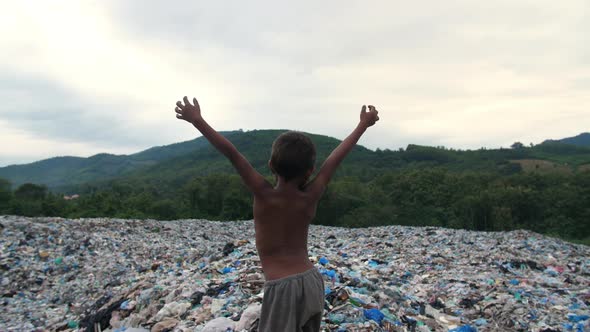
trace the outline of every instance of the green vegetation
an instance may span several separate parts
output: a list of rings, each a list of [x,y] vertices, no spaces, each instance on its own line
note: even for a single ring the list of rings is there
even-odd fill
[[[397,224],[438,226],[476,230],[499,231],[523,228],[590,245],[590,172],[582,167],[590,162],[590,148],[549,142],[532,147],[516,144],[510,149],[463,151],[413,145],[398,151],[382,150],[372,151],[358,146],[345,161],[327,190],[318,208],[315,224],[356,227]],[[96,177],[94,181],[55,188],[29,183],[20,183],[12,188],[9,181],[0,180],[0,213],[36,216],[149,218],[163,219],[202,218],[217,220],[252,219],[252,199],[229,163],[201,139],[177,145],[147,150],[141,153],[150,164],[127,171],[116,177]],[[225,133],[257,169],[272,180],[267,165],[271,143],[281,131],[265,130],[259,131]],[[335,139],[317,135],[311,135],[318,148],[318,165],[339,142]],[[65,201],[60,191],[69,194],[78,193],[80,198]],[[533,167],[534,163],[542,163],[544,167]],[[187,151],[173,152],[181,147]]]
[[[396,224],[403,225],[440,226],[475,230],[498,231],[524,228],[538,232],[587,243],[590,238],[590,171],[571,175],[556,174],[521,173],[509,175],[485,172],[455,172],[440,168],[425,168],[385,172],[367,182],[355,177],[340,177],[330,185],[319,205],[315,224],[356,227]],[[77,199],[66,201],[60,196],[48,192],[45,187],[31,184],[22,185],[12,192],[6,189],[6,181],[0,188],[0,213],[32,216],[101,217],[172,219],[183,218],[202,218],[218,220],[252,219],[252,199],[237,175],[212,174],[201,177],[194,177],[178,188],[173,188],[162,185],[116,181],[108,188],[99,190],[91,187]]]
[[[50,191],[73,193],[79,191],[81,186],[88,184],[95,186],[109,185],[110,180],[128,178],[155,183],[182,184],[189,178],[217,173],[233,173],[232,167],[202,136],[193,140],[149,149],[135,154],[123,155],[99,154],[88,158],[70,157],[57,157],[29,164],[0,167],[0,177],[9,180],[14,187],[27,183],[34,183],[46,185]],[[574,171],[583,164],[590,164],[590,146],[579,146],[560,143],[556,141],[548,141],[530,148],[516,142],[511,149],[483,149],[471,151],[460,151],[438,147],[411,145],[398,151],[382,150],[372,151],[360,146],[354,149],[339,172],[341,176],[356,176],[363,180],[370,180],[375,173],[408,168],[442,166],[455,171],[477,170],[498,171],[509,174],[520,169],[510,161],[524,159],[534,159],[545,160],[570,169]],[[256,130],[247,132],[237,131],[222,133],[231,140],[259,171],[269,175],[267,165],[271,144],[282,130]],[[318,149],[318,160],[323,160],[340,141],[326,136],[310,134]]]

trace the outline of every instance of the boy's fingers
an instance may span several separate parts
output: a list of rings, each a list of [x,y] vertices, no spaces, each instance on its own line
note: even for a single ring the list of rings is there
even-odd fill
[[[177,101],[176,104],[180,109],[182,109],[185,107],[183,106],[181,101]]]
[[[176,118],[181,119],[183,119],[181,114],[176,114]]]
[[[178,107],[176,107],[175,110],[175,112],[181,114],[183,111]]]
[[[190,103],[187,97],[188,96],[184,96],[183,100],[186,106],[187,104],[187,106],[190,105]]]
[[[199,106],[198,102],[196,98],[193,98],[193,103],[195,107],[199,107]]]
[[[362,108],[361,112],[364,113],[366,113],[366,105],[363,105]]]

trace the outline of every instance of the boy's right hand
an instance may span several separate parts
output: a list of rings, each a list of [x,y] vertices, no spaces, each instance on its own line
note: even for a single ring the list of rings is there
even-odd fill
[[[175,109],[177,119],[181,119],[193,124],[202,119],[200,107],[196,98],[193,98],[194,105],[191,105],[186,95],[183,99],[184,105],[181,101],[177,101]]]
[[[360,116],[360,120],[361,124],[368,128],[369,127],[375,124],[379,119],[378,115],[378,111],[376,109],[373,105],[369,105],[369,110],[367,113],[366,109],[366,105],[363,105],[362,108]]]

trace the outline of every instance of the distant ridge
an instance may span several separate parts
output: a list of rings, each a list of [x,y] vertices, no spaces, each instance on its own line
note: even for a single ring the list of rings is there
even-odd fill
[[[8,179],[14,187],[27,182],[42,184],[52,188],[68,185],[81,184],[99,179],[104,180],[110,179],[147,166],[153,165],[163,160],[181,156],[208,145],[206,140],[198,138],[193,140],[162,146],[153,147],[130,155],[118,155],[102,153],[87,157],[60,156],[42,160],[27,164],[0,167],[0,177]]]
[[[587,133],[582,133],[576,136],[557,140],[547,140],[543,142],[543,144],[548,143],[560,143],[574,145],[588,147],[590,147],[590,132],[585,132]]]
[[[102,182],[135,173],[150,177],[151,169],[183,175],[195,171],[194,166],[205,164],[204,168],[223,171],[226,169],[225,161],[212,147],[203,136],[189,141],[154,147],[129,155],[118,155],[102,153],[87,157],[61,156],[42,160],[27,164],[0,167],[0,177],[9,180],[14,188],[24,183],[44,184],[51,189],[56,189],[96,182]],[[251,158],[253,163],[262,168],[266,166],[266,162],[269,155],[272,142],[278,134],[287,130],[256,130],[245,132],[240,130],[234,131],[220,132],[231,140],[247,156]],[[318,155],[322,157],[322,152],[333,149],[340,141],[334,138],[319,135],[309,134],[318,145]],[[255,157],[259,154],[264,156],[264,161]],[[371,151],[365,148],[359,147],[355,150],[361,149]]]
[[[192,140],[163,146],[153,147],[140,152],[128,155],[117,155],[102,153],[86,158],[66,156],[47,159],[28,164],[0,167],[0,177],[9,181],[14,189],[25,183],[44,184],[53,192],[76,193],[83,186],[108,186],[113,181],[132,182],[136,185],[153,185],[157,187],[168,186],[176,187],[184,185],[191,178],[222,173],[235,173],[230,163],[210,145],[203,136]],[[590,144],[582,145],[586,140],[590,140],[590,132],[555,142],[550,140],[536,146],[506,149],[455,150],[442,147],[433,147],[410,144],[407,148],[394,151],[386,149],[373,151],[357,144],[335,176],[346,176],[369,180],[384,171],[409,168],[442,167],[454,171],[485,171],[512,174],[524,169],[514,161],[525,160],[543,160],[564,166],[555,169],[563,169],[569,172],[574,172],[590,166]],[[280,130],[260,130],[223,132],[261,174],[271,176],[267,165],[273,140],[285,129]],[[308,134],[316,146],[317,152],[317,168],[341,140],[323,135]],[[578,143],[580,145],[571,145],[561,141]]]

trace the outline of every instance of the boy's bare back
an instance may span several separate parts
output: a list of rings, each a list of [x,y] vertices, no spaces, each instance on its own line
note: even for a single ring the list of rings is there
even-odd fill
[[[271,280],[282,278],[294,274],[303,272],[313,267],[308,258],[307,242],[309,225],[314,217],[318,201],[318,197],[312,193],[292,187],[278,188],[269,187],[254,197],[254,217],[255,223],[256,245],[266,279]]]

